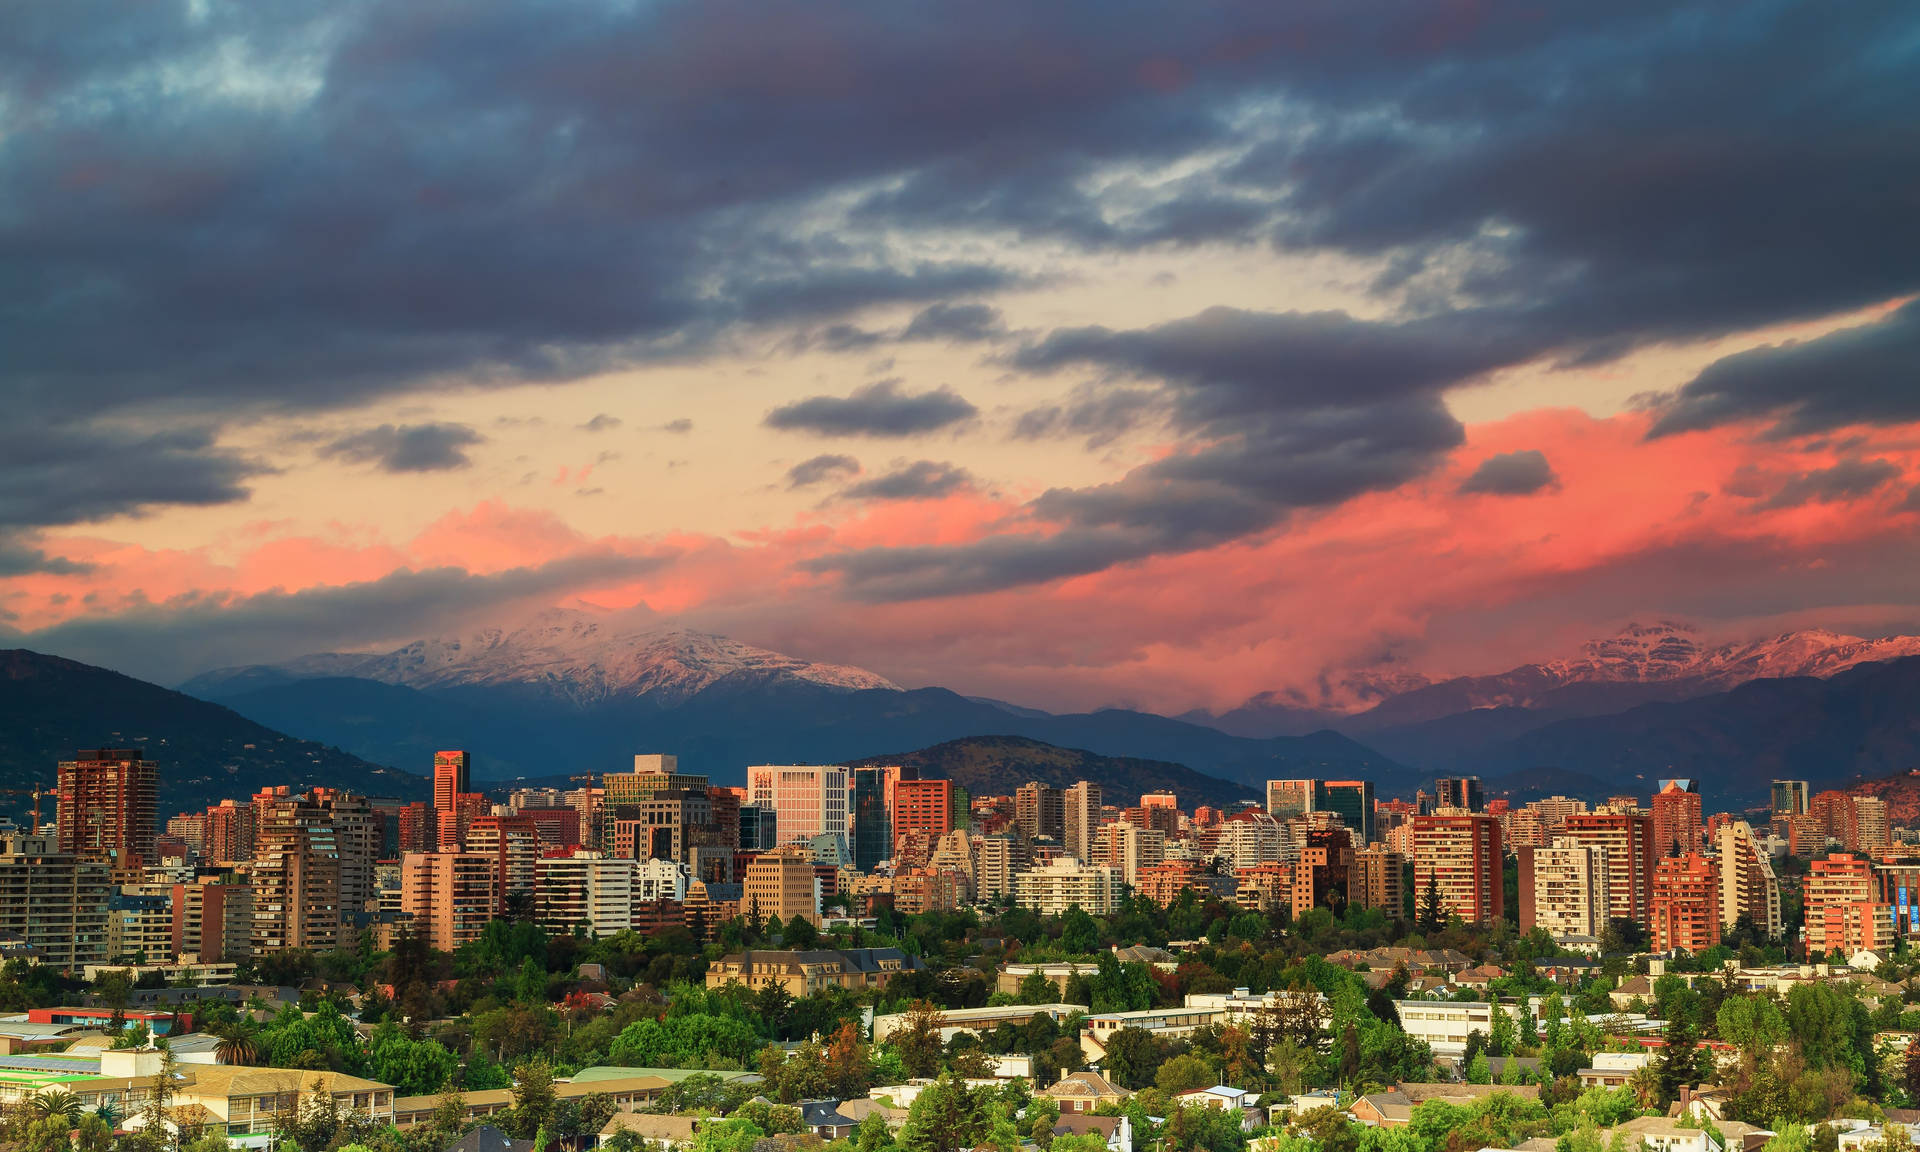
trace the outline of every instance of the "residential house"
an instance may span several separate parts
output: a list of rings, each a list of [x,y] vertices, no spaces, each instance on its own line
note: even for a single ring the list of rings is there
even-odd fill
[[[597,1135],[596,1146],[604,1146],[621,1132],[630,1132],[641,1138],[649,1148],[681,1149],[691,1147],[704,1117],[620,1112],[611,1117]]]
[[[849,1137],[857,1126],[858,1121],[839,1112],[839,1101],[829,1100],[800,1102],[802,1123],[811,1131],[823,1140],[830,1141]]]
[[[1062,1114],[1087,1114],[1096,1111],[1101,1105],[1111,1103],[1116,1104],[1126,1099],[1131,1093],[1114,1086],[1096,1071],[1082,1071],[1065,1075],[1053,1085],[1043,1090],[1043,1094],[1053,1098]]]
[[[1053,1128],[1054,1136],[1098,1134],[1104,1138],[1109,1152],[1133,1152],[1133,1141],[1130,1120],[1126,1115],[1110,1116],[1096,1116],[1077,1114],[1063,1114]]]
[[[1198,1106],[1239,1113],[1243,1129],[1249,1131],[1258,1126],[1262,1119],[1258,1101],[1259,1093],[1222,1085],[1180,1093],[1175,1098],[1179,1107]]]

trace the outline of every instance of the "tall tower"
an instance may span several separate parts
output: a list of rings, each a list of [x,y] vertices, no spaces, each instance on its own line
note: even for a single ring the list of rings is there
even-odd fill
[[[1493,923],[1504,915],[1503,848],[1499,822],[1495,816],[1469,812],[1441,813],[1414,818],[1412,832],[1416,913],[1420,908],[1430,885],[1437,889],[1443,909],[1469,923]]]
[[[274,797],[265,802],[256,838],[254,869],[254,912],[252,950],[256,953],[298,948],[324,950],[338,946],[341,924],[341,855],[330,813],[304,796]]]
[[[1688,854],[1698,851],[1703,835],[1703,818],[1702,801],[1696,781],[1689,779],[1670,779],[1660,781],[1660,790],[1653,796],[1650,807],[1654,823],[1654,843],[1656,856],[1661,858]]]
[[[90,859],[107,860],[122,868],[152,862],[157,791],[157,765],[136,749],[81,749],[74,760],[58,764],[58,851]]]
[[[1098,784],[1082,780],[1065,790],[1064,803],[1064,831],[1063,842],[1066,852],[1084,863],[1088,861],[1103,802],[1101,788]]]
[[[470,791],[470,755],[464,750],[446,750],[435,753],[433,774],[434,790],[434,808],[442,813],[454,810],[457,795]]]

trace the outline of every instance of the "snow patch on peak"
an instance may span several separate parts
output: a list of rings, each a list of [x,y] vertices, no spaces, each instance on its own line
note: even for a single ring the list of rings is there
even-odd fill
[[[716,635],[676,626],[633,626],[616,617],[572,609],[552,609],[512,628],[486,627],[461,635],[423,638],[386,653],[330,653],[307,656],[274,667],[296,677],[353,676],[421,689],[525,686],[583,706],[621,698],[647,698],[663,705],[677,704],[724,681],[745,684],[793,680],[846,691],[869,689],[900,690],[884,677],[856,667],[811,662]]]

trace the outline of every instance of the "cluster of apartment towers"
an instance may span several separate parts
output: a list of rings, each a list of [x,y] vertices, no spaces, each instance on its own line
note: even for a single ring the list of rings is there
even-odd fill
[[[1884,801],[1776,781],[1771,825],[1761,831],[1722,812],[1705,821],[1694,781],[1666,780],[1645,808],[1626,795],[1594,808],[1560,796],[1516,807],[1484,799],[1477,777],[1443,778],[1413,801],[1376,800],[1370,781],[1270,780],[1265,806],[1181,811],[1172,793],[1146,793],[1135,806],[1110,806],[1092,781],[1060,789],[1033,781],[1005,796],[970,797],[963,788],[903,766],[755,765],[744,788],[714,786],[667,755],[636,755],[632,771],[587,777],[577,789],[516,789],[502,805],[473,790],[466,751],[435,754],[432,801],[408,802],[333,789],[272,787],[155,825],[158,765],[135,749],[90,749],[60,764],[54,836],[14,831],[0,837],[0,953],[15,948],[65,968],[128,960],[210,965],[286,948],[329,948],[368,928],[385,944],[406,930],[445,950],[475,938],[499,915],[532,916],[556,931],[614,932],[684,926],[701,938],[733,916],[818,922],[832,902],[869,915],[883,904],[910,913],[1009,898],[1042,912],[1114,912],[1132,891],[1165,906],[1190,890],[1256,910],[1377,907],[1401,916],[1434,890],[1445,914],[1480,923],[1505,915],[1502,870],[1509,848],[1519,857],[1519,921],[1574,947],[1595,947],[1610,918],[1639,922],[1658,950],[1709,948],[1743,917],[1768,935],[1782,928],[1774,855],[1844,849],[1813,862],[1804,895],[1809,953],[1885,948],[1897,932],[1920,933],[1920,860],[1893,853]]]
[[[1384,841],[1407,855],[1413,866],[1415,902],[1436,888],[1444,911],[1468,921],[1488,921],[1505,914],[1502,866],[1508,848],[1518,857],[1518,921],[1523,929],[1542,928],[1565,947],[1593,951],[1610,920],[1631,920],[1646,932],[1653,950],[1697,952],[1718,945],[1725,931],[1744,924],[1767,936],[1779,936],[1784,928],[1774,858],[1787,854],[1814,856],[1804,888],[1804,942],[1808,956],[1887,949],[1899,932],[1920,933],[1920,859],[1894,849],[1886,804],[1882,798],[1831,791],[1810,796],[1806,781],[1774,781],[1770,822],[1761,829],[1724,811],[1705,818],[1696,780],[1663,779],[1647,804],[1624,794],[1590,810],[1586,802],[1557,796],[1514,808],[1501,799],[1485,803],[1476,778],[1438,780],[1437,795],[1378,805]]]

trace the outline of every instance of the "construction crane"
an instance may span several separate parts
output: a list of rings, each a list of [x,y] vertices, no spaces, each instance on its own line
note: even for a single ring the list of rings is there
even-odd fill
[[[40,801],[43,796],[58,797],[57,790],[36,785],[29,789],[0,789],[0,795],[9,796],[30,796],[32,800],[31,812],[33,824],[32,829],[33,835],[38,836],[41,830],[41,820]]]

